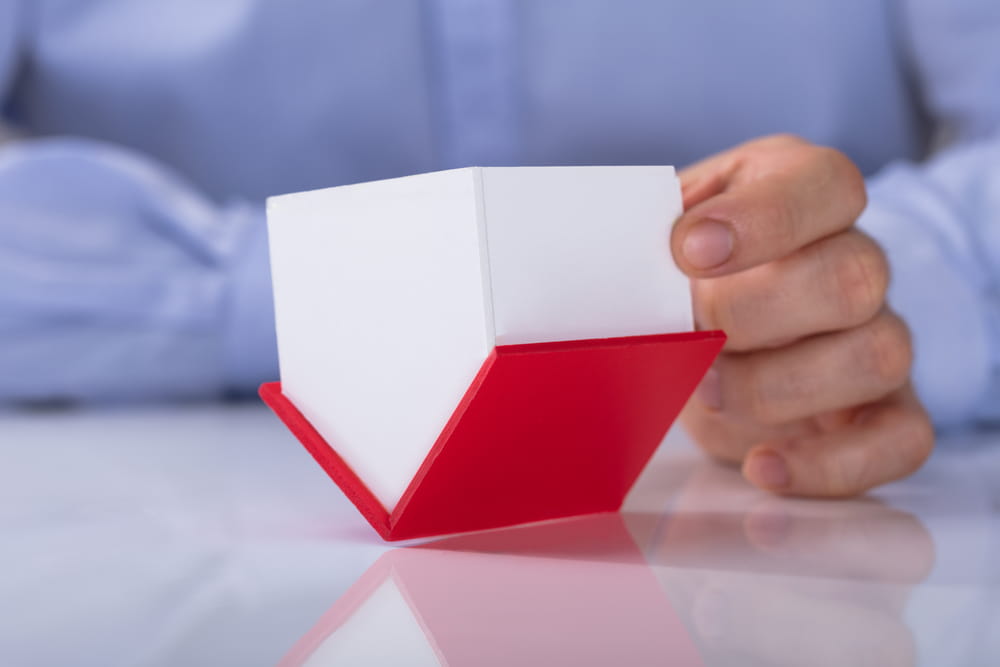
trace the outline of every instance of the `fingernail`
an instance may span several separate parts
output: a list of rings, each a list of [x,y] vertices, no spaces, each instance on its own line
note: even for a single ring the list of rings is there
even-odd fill
[[[683,241],[682,252],[686,261],[698,269],[710,269],[723,263],[731,256],[733,249],[733,236],[730,228],[727,224],[711,219],[701,219],[688,232]]]
[[[763,488],[777,490],[785,488],[789,485],[790,477],[786,463],[779,454],[769,451],[753,453],[746,461],[743,468],[743,475],[752,483]]]
[[[716,367],[712,366],[705,374],[695,391],[696,398],[706,407],[712,410],[721,410],[722,406],[722,395],[720,374]]]

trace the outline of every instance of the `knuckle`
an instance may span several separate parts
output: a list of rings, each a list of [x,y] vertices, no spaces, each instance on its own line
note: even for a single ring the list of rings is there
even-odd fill
[[[877,314],[884,304],[889,283],[889,267],[884,254],[874,242],[860,234],[846,235],[842,244],[834,245],[830,251],[834,256],[826,262],[832,268],[829,272],[833,285],[834,301],[838,306],[838,314],[841,320],[850,325],[859,324],[869,320]]]
[[[741,404],[743,416],[758,424],[771,425],[778,425],[787,420],[784,412],[785,402],[777,396],[763,363],[748,360],[739,371],[740,382],[738,395],[742,398]],[[795,377],[785,377],[782,382],[786,386],[793,386],[798,384]],[[796,393],[794,389],[789,393]]]
[[[910,475],[923,465],[932,452],[935,440],[934,428],[926,412],[921,408],[894,406],[890,408],[881,408],[879,432],[877,436],[881,441],[876,447],[858,448],[825,458],[824,473],[825,495],[836,497],[849,496],[864,492],[876,485]]]
[[[873,465],[871,459],[848,460],[842,456],[831,459],[826,473],[827,494],[836,497],[841,497],[855,495],[864,491],[870,486],[868,481],[871,477]]]
[[[907,468],[905,474],[910,474],[920,468],[927,460],[933,451],[935,440],[935,433],[933,425],[926,412],[921,409],[908,416],[905,421],[901,442],[906,449]]]
[[[712,414],[689,403],[681,414],[682,424],[692,439],[705,454],[717,461],[725,463],[740,463],[747,447],[735,433],[724,416],[719,414]]]
[[[868,202],[868,196],[866,183],[863,175],[856,165],[851,162],[849,176],[845,194],[856,217],[861,215],[867,206]]]
[[[888,313],[877,318],[867,327],[863,354],[864,358],[862,366],[883,385],[895,388],[903,385],[909,375],[913,354],[909,331],[904,322],[896,316]]]
[[[761,236],[783,247],[796,244],[796,239],[805,231],[799,223],[804,216],[795,197],[780,196],[782,197],[769,197],[760,201],[761,213],[762,213],[761,226],[758,231]]]
[[[859,448],[826,457],[826,474],[827,494],[836,497],[844,497],[856,495],[864,492],[876,485],[887,481],[884,476],[884,462],[881,457],[874,455],[870,448]]]
[[[745,351],[752,345],[753,337],[751,333],[752,323],[748,319],[743,302],[739,292],[724,277],[707,281],[696,281],[694,292],[694,307],[696,323],[700,329],[720,329],[728,334],[724,350],[729,351]]]
[[[817,147],[819,157],[827,166],[833,180],[841,184],[840,193],[848,207],[857,218],[867,205],[867,192],[864,177],[860,170],[848,156],[839,150],[828,147]]]

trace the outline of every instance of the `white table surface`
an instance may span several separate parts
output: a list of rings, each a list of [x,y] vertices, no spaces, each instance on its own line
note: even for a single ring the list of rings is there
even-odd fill
[[[613,655],[617,664],[786,665],[1000,665],[1000,432],[947,437],[922,472],[862,499],[840,502],[781,500],[747,487],[735,471],[706,462],[679,431],[673,432],[634,489],[617,533],[604,518],[578,520],[566,540],[566,523],[448,541],[418,549],[385,545],[274,417],[261,406],[243,405],[0,414],[0,666],[71,665],[246,666],[284,664],[606,664]],[[387,571],[403,598],[384,604],[363,600]]]

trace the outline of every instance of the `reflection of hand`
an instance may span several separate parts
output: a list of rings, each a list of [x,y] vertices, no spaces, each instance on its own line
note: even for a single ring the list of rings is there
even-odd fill
[[[909,385],[911,350],[907,326],[885,306],[888,271],[886,258],[877,244],[853,225],[865,204],[864,182],[856,167],[841,153],[789,137],[772,137],[747,143],[682,171],[685,203],[690,209],[675,226],[671,241],[678,264],[693,280],[696,321],[701,329],[723,329],[730,336],[724,352],[683,414],[684,423],[697,442],[716,458],[743,463],[745,476],[755,485],[781,493],[816,496],[851,495],[912,472],[927,458],[934,440],[930,423]]]
[[[728,514],[718,511],[718,493],[739,484],[735,473],[706,466],[697,471],[683,491],[655,546],[654,565],[672,566],[659,571],[678,608],[686,613],[708,664],[775,665],[911,665],[915,663],[914,639],[901,617],[912,586],[926,577],[934,561],[934,547],[930,535],[916,517],[871,500],[825,503],[759,496],[746,510]]]

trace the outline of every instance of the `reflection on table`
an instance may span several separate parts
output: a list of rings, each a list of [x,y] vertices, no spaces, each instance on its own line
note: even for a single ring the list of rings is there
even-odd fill
[[[743,664],[790,665],[914,665],[917,661],[916,643],[903,615],[911,591],[930,574],[936,554],[933,539],[919,518],[871,499],[826,503],[765,497],[745,487],[734,472],[706,463],[692,465],[668,512],[596,516],[442,540],[415,548],[397,549],[384,555],[286,656],[284,665],[384,664],[471,665]],[[747,497],[726,511],[708,509],[727,494]]]
[[[0,665],[189,665],[452,665],[997,665],[1000,654],[1000,433],[949,437],[924,471],[864,498],[839,503],[780,499],[747,487],[736,471],[707,462],[679,432],[673,434],[629,497],[624,512],[437,540],[394,549],[382,543],[276,420],[258,408],[193,408],[0,416]]]

